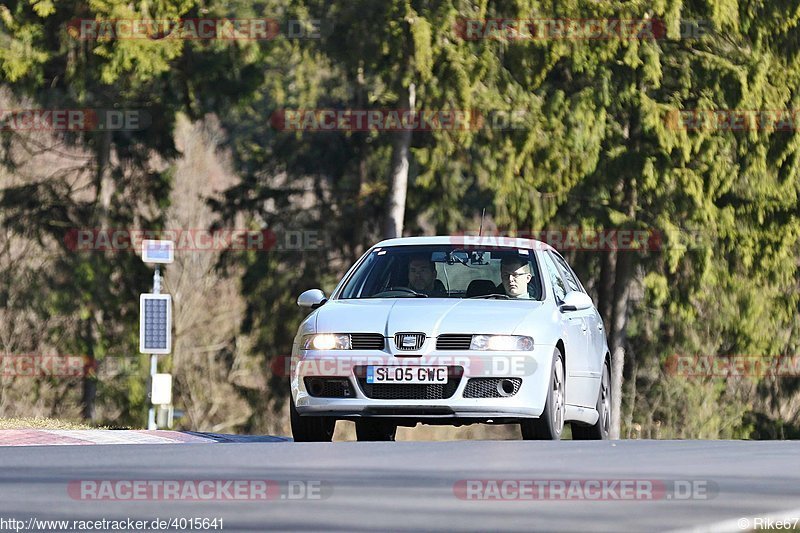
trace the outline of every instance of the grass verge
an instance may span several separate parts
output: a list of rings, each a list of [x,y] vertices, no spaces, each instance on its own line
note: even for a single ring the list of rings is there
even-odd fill
[[[72,430],[103,429],[108,428],[96,427],[81,423],[43,417],[24,417],[22,418],[0,418],[0,430],[23,429],[49,429]]]

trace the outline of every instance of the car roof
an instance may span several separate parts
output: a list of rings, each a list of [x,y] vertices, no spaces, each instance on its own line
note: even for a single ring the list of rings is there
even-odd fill
[[[378,243],[373,247],[396,246],[425,245],[442,245],[453,244],[465,246],[484,247],[504,247],[537,250],[542,250],[553,249],[550,245],[544,242],[538,240],[496,235],[484,235],[480,236],[471,234],[460,234],[462,235],[405,237],[383,240]]]

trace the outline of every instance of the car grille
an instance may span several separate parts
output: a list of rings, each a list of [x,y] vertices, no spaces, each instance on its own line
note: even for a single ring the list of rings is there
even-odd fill
[[[426,337],[425,333],[396,333],[394,337],[395,345],[399,350],[417,350],[421,348],[425,341]],[[405,341],[409,340],[409,338],[413,339],[413,345],[406,345]]]
[[[433,400],[446,399],[452,397],[457,389],[463,374],[463,366],[448,366],[448,381],[444,384],[370,384],[366,382],[366,366],[358,366],[354,368],[357,379],[358,385],[367,398],[389,400]]]
[[[472,339],[472,334],[446,334],[438,336],[436,343],[436,350],[469,350]]]
[[[350,398],[355,396],[350,380],[347,378],[332,378],[310,377],[304,377],[305,386],[310,395],[314,397],[339,398]]]
[[[518,392],[522,381],[520,378],[470,378],[465,388],[463,396],[466,398],[496,398],[513,396]],[[498,384],[503,380],[507,380],[513,382],[513,393],[506,396],[501,395],[498,391]]]
[[[382,350],[385,345],[385,339],[382,334],[372,333],[350,333],[351,343],[351,348],[357,350]]]

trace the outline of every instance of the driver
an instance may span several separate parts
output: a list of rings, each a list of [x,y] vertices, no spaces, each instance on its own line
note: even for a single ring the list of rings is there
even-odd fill
[[[409,288],[417,292],[431,296],[446,296],[444,288],[441,282],[436,279],[436,271],[435,264],[427,257],[423,255],[418,255],[413,257],[409,260],[408,267],[408,272]]]
[[[528,283],[532,280],[532,275],[530,265],[528,261],[522,258],[510,256],[504,257],[501,261],[501,273],[502,285],[505,291],[505,294],[512,298],[525,299],[530,299],[528,288]]]

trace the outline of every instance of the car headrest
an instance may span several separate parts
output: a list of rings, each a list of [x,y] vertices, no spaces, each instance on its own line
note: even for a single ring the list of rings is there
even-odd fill
[[[490,280],[482,279],[478,279],[470,282],[466,292],[466,297],[480,296],[492,294],[496,293],[496,285]]]

